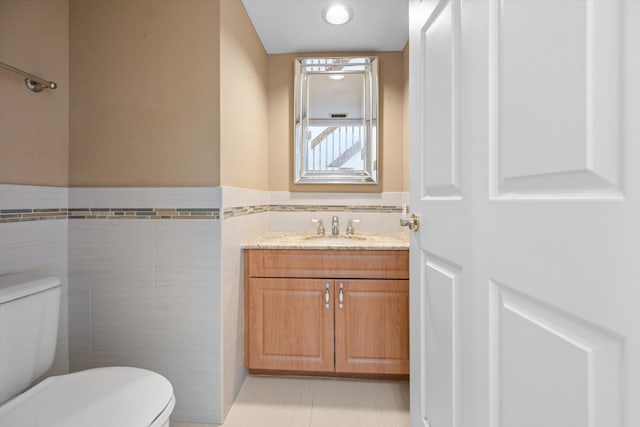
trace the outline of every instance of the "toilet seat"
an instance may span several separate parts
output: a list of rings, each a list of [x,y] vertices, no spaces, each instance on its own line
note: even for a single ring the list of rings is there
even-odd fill
[[[171,383],[161,375],[144,369],[125,367],[109,367],[92,369],[65,375],[47,378],[35,386],[0,406],[0,427],[109,427],[116,426],[139,427],[162,427],[167,424],[175,403]]]

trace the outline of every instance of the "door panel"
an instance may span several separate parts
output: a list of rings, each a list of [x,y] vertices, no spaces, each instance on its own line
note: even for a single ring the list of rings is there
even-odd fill
[[[425,260],[426,288],[423,297],[423,308],[426,315],[425,342],[430,344],[425,347],[425,357],[429,362],[424,365],[424,405],[429,416],[430,425],[457,426],[459,418],[460,390],[459,349],[460,342],[459,325],[459,295],[461,279],[461,268],[428,254]]]
[[[345,280],[336,282],[335,306],[336,372],[376,373],[383,374],[409,374],[409,326],[408,322],[409,302],[408,280]],[[343,305],[340,304],[340,289],[342,289]]]
[[[333,306],[333,281],[314,279],[272,279],[250,278],[249,326],[250,330],[251,350],[249,364],[250,368],[257,369],[334,371],[333,354],[334,321]],[[331,297],[328,308],[324,303],[328,283]]]
[[[623,353],[624,341],[622,337],[563,311],[526,296],[505,285],[490,282],[492,295],[491,304],[492,318],[491,327],[491,405],[495,412],[497,425],[531,427],[543,425],[572,426],[608,425],[620,427],[622,421]]]
[[[640,101],[640,2],[631,0],[410,0],[410,200],[422,226],[411,238],[411,418],[413,427],[633,427],[640,424],[640,381],[640,271],[637,267],[640,256]],[[459,169],[456,195],[444,177],[450,177],[452,155],[442,147],[457,147]],[[438,65],[429,62],[429,55],[439,58]],[[452,63],[442,52],[451,52]]]
[[[466,267],[467,248],[467,203],[464,192],[463,157],[460,128],[460,39],[461,19],[459,2],[446,0],[424,0],[411,2],[410,29],[410,128],[411,149],[410,196],[412,209],[428,222],[423,221],[417,233],[411,233],[411,403],[413,426],[458,426],[460,405],[459,368],[460,317],[459,300],[463,271]]]
[[[630,209],[638,211],[638,204],[626,201],[623,193],[624,165],[622,93],[622,35],[625,26],[621,15],[623,1],[585,1],[529,2],[514,0],[488,3],[491,37],[488,67],[492,70],[489,101],[496,100],[489,113],[489,148],[490,200],[475,206],[473,224],[479,232],[475,256],[482,267],[474,279],[487,283],[486,290],[490,295],[490,346],[489,409],[491,426],[575,426],[614,427],[623,426],[623,343],[629,338],[637,340],[638,332],[621,322],[609,320],[611,307],[624,311],[625,301],[604,290],[610,286],[621,287],[634,275],[627,269],[633,262],[629,254],[640,250],[638,242],[608,229],[612,221],[631,233],[636,223],[626,219]],[[598,293],[611,303],[602,305]],[[488,157],[478,150],[479,159]],[[544,21],[544,31],[537,25]]]
[[[436,7],[421,30],[421,50],[422,62],[420,71],[423,84],[421,99],[424,110],[421,122],[424,141],[430,141],[424,144],[424,167],[421,171],[423,175],[423,197],[459,197],[461,190],[458,115],[458,86],[457,81],[459,21],[456,6],[447,0]]]
[[[512,0],[491,2],[494,23],[492,29],[494,41],[490,53],[496,104],[492,109],[493,135],[492,140],[492,196],[503,198],[516,198],[525,196],[548,197],[620,196],[621,164],[621,43],[622,14],[620,1],[590,1],[562,0],[549,7],[545,2]]]

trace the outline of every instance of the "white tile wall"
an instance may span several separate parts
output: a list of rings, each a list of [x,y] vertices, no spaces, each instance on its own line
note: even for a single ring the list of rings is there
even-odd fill
[[[181,208],[216,207],[220,205],[221,187],[182,187],[160,188],[149,187],[145,188],[121,188],[104,188],[71,188],[69,194],[69,206],[77,208],[125,208],[129,207],[138,208],[152,207],[157,208],[167,207]]]
[[[242,258],[241,244],[256,237],[268,231],[268,212],[236,217],[223,220],[221,227],[221,257],[222,313],[222,413],[225,417],[240,390],[246,376],[244,365],[243,300],[244,302],[243,283],[244,268]],[[259,205],[268,204],[268,192],[249,190],[227,187],[223,187],[222,196],[224,207]]]
[[[70,307],[70,361],[72,370],[109,365],[127,365],[147,368],[165,375],[173,384],[177,401],[172,419],[215,423],[221,419],[220,266],[220,221],[211,219],[167,220],[139,219],[74,219],[69,221]],[[83,189],[70,189],[71,207],[219,207],[219,189],[151,189],[145,196],[144,189]]]
[[[176,405],[180,404],[179,411],[177,406],[172,415],[172,421],[188,420],[192,422],[213,423],[218,424],[220,419],[219,406],[215,408],[218,413],[214,415],[208,408],[214,405],[218,405],[221,399],[220,394],[219,368],[220,364],[220,358],[200,355],[192,355],[179,350],[175,352],[162,354],[155,357],[153,369],[167,377],[173,385],[177,401]]]
[[[152,287],[154,282],[154,226],[152,220],[86,220],[72,219],[69,226],[70,246],[70,272],[73,282],[82,281],[93,288],[97,286],[114,287]]]
[[[34,271],[57,276],[62,280],[62,292],[59,322],[58,341],[54,363],[47,375],[56,375],[68,372],[68,297],[68,255],[67,220],[47,220],[0,224],[0,274],[27,271]],[[67,188],[1,184],[0,189],[0,209],[67,208]]]
[[[325,230],[330,233],[332,216],[336,215],[339,219],[339,223],[340,233],[344,233],[346,229],[348,219],[358,219],[362,222],[353,225],[357,233],[397,233],[405,231],[399,224],[399,220],[402,215],[397,213],[344,212],[269,212],[269,230],[276,232],[307,232],[311,233],[316,232],[318,225],[312,222],[312,219],[323,219]]]
[[[211,227],[207,228],[207,224],[213,224],[210,220],[206,221],[190,220],[159,221],[155,225],[155,236],[154,251],[156,263],[156,276],[155,280],[156,286],[166,286],[173,287],[177,286],[190,287],[205,285],[211,282],[211,278],[215,271],[213,260],[219,258],[219,246],[212,244],[212,240],[218,237],[218,230]]]
[[[300,231],[315,232],[318,226],[310,221],[314,219],[323,219],[325,228],[329,230],[332,216],[337,215],[340,221],[340,231],[344,232],[348,219],[361,219],[360,223],[355,225],[356,232],[381,233],[395,233],[404,231],[399,225],[400,213],[354,212],[269,212],[269,231],[280,231],[287,232]],[[306,193],[270,192],[269,199],[269,204],[285,205],[289,204],[296,205],[341,205],[390,206],[401,206],[407,203],[408,194],[401,192],[373,193]]]
[[[24,185],[0,184],[0,209],[31,209],[38,208],[42,209],[51,208],[66,208],[68,203],[68,189],[63,187],[52,187]]]
[[[288,204],[311,205],[400,205],[404,200],[408,200],[408,194],[404,192],[363,193],[332,193],[298,192],[273,191],[269,193],[269,202],[272,204]]]

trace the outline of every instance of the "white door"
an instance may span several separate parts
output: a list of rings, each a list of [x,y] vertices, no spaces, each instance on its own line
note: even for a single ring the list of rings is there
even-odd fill
[[[413,427],[640,427],[640,0],[410,0],[411,209],[420,216],[420,228],[411,238],[411,418]]]

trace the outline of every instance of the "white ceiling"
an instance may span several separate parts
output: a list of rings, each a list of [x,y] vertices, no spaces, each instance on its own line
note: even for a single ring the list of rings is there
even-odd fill
[[[408,39],[408,0],[242,0],[267,53],[311,52],[334,51],[399,51],[403,49]],[[327,4],[337,2],[346,3],[353,9],[354,15],[350,22],[342,26],[336,26],[326,23],[321,16],[321,11]]]

